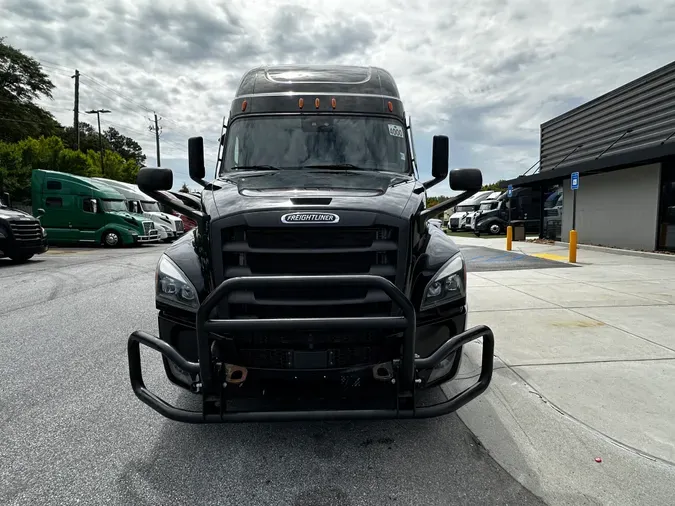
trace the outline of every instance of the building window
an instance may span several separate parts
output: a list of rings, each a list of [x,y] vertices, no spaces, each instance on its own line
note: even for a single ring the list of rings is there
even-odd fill
[[[45,203],[46,207],[54,208],[58,208],[62,207],[62,200],[61,198],[51,197],[47,197]]]
[[[47,180],[47,190],[60,190],[62,189],[62,185],[60,181]]]

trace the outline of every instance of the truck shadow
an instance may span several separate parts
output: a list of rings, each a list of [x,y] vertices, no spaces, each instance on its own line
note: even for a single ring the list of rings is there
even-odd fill
[[[150,455],[127,463],[118,479],[120,504],[282,504],[323,506],[329,505],[382,504],[544,504],[524,488],[496,463],[455,413],[441,418],[406,421],[279,423],[204,425],[188,425],[164,421]],[[188,394],[180,394],[179,405],[192,404]],[[589,504],[575,499],[574,504]],[[537,489],[539,483],[529,483]]]

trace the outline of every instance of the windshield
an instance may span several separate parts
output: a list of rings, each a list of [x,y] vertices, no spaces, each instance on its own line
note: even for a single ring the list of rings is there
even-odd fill
[[[117,200],[103,199],[102,202],[102,206],[105,211],[127,211],[126,204],[125,206],[125,201],[121,200]]]
[[[475,210],[475,206],[470,206],[464,205],[466,206],[460,206],[456,207],[456,212],[471,212]]]
[[[549,196],[544,203],[544,207],[546,208],[550,208],[555,207],[562,196],[562,192],[558,192],[560,193],[555,193]]]
[[[161,212],[161,211],[157,202],[151,201],[141,201],[141,206],[144,212]]]
[[[498,202],[485,202],[481,204],[479,209],[482,210],[488,211],[489,210],[497,209],[498,205]]]
[[[309,166],[352,165],[359,169],[392,171],[402,173],[408,173],[407,150],[404,125],[391,118],[316,115],[312,116],[283,116],[238,119],[229,127],[224,159],[220,174],[242,167],[269,166],[277,168],[300,169]]]

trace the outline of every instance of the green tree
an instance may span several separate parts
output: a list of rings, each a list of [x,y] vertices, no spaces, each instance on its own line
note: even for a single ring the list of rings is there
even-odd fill
[[[139,168],[135,161],[131,160],[126,160],[119,154],[113,151],[105,150],[103,162],[104,166],[102,171],[100,153],[93,150],[89,150],[86,155],[88,160],[89,170],[88,177],[103,177],[124,182],[135,183],[136,178]]]
[[[5,38],[1,37],[0,45],[0,141],[11,142],[16,142],[29,137],[50,136],[59,132],[62,127],[49,112],[33,103],[40,98],[52,98],[53,84],[38,62],[12,46],[4,42]]]
[[[94,128],[91,124],[84,122],[79,123],[80,137],[79,150],[86,154],[89,150],[99,151],[99,143],[98,130]],[[64,128],[60,136],[68,148],[75,150],[77,149],[77,140],[75,128],[71,126]],[[102,136],[103,149],[112,149],[108,139],[104,136]]]
[[[501,179],[496,182],[491,184],[483,185],[481,189],[483,191],[489,191],[487,190],[494,191],[500,191],[504,189],[500,187],[501,182],[502,183],[506,181],[502,179]]]
[[[427,208],[432,207],[448,199],[450,197],[444,196],[437,196],[435,197],[427,197],[426,201],[427,207]]]
[[[110,149],[121,155],[126,160],[133,160],[138,165],[144,164],[146,160],[146,155],[143,154],[140,144],[133,139],[122,134],[113,127],[109,127],[103,134]]]
[[[182,192],[186,193],[190,193],[190,189],[185,182],[184,182],[182,186],[179,191]]]

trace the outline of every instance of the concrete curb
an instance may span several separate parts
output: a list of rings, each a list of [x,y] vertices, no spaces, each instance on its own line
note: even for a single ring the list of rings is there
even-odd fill
[[[648,252],[607,247],[583,244],[578,244],[576,248],[620,255],[652,258],[670,261],[675,261],[675,255],[671,255],[663,253]],[[558,246],[569,247],[569,243],[555,240],[554,245]]]

